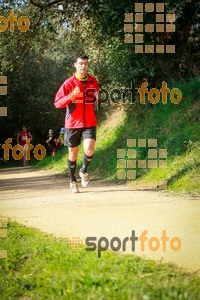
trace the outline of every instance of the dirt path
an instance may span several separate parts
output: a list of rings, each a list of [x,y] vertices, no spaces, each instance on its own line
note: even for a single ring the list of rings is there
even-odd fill
[[[90,186],[86,189],[81,189],[81,194],[70,194],[68,186],[69,184],[63,176],[54,175],[43,171],[36,171],[27,167],[24,168],[0,169],[0,215],[13,218],[20,223],[37,228],[49,233],[68,238],[79,237],[83,239],[92,236],[99,238],[104,236],[110,241],[114,236],[123,239],[131,236],[131,231],[135,230],[136,236],[140,236],[144,229],[148,231],[147,236],[148,240],[145,243],[145,251],[141,253],[141,246],[140,241],[136,242],[136,248],[134,253],[131,249],[131,242],[127,242],[127,251],[143,256],[160,260],[167,262],[174,262],[180,266],[194,271],[200,269],[200,201],[199,197],[172,196],[163,192],[143,191],[134,191],[128,190],[126,186],[120,185],[110,185],[99,182],[92,182]],[[160,238],[164,229],[170,239],[174,237],[179,237],[182,242],[182,248],[176,252],[172,251],[168,241],[166,252],[162,250]],[[160,247],[156,252],[152,252],[149,248],[149,239],[156,236],[160,242]]]

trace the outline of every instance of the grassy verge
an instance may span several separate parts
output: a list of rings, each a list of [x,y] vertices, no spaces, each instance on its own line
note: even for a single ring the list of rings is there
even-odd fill
[[[180,84],[175,84],[169,88],[178,87],[182,93],[182,101],[177,105],[173,104],[169,99],[165,106],[160,102],[155,105],[150,105],[148,101],[144,106],[139,103],[118,106],[112,111],[103,114],[104,118],[98,128],[96,149],[94,159],[90,167],[90,172],[93,177],[97,177],[102,179],[115,181],[119,183],[123,181],[117,178],[117,149],[127,149],[127,139],[157,139],[158,144],[157,148],[161,149],[166,148],[168,152],[168,168],[165,170],[158,169],[152,170],[148,169],[142,170],[137,170],[137,177],[141,180],[147,180],[151,181],[160,178],[167,180],[168,190],[200,193],[199,176],[199,140],[200,124],[199,120],[200,104],[198,100],[200,97],[200,79],[198,78],[192,81]],[[47,168],[53,168],[61,172],[66,172],[66,167],[67,155],[65,149],[57,153],[56,161],[52,162],[51,158],[47,158],[37,164],[38,167]],[[147,155],[147,149],[140,149],[140,159],[146,159]],[[79,153],[78,167],[81,167],[81,160],[83,152],[81,147]]]
[[[200,193],[200,143],[196,142],[189,145],[187,151],[181,155],[169,160],[167,168],[163,169],[159,168],[150,170],[151,171],[144,175],[136,181],[141,182],[141,181],[148,182],[159,181],[166,180],[168,184],[168,190],[177,192]]]
[[[174,265],[157,263],[151,260],[145,260],[133,255],[120,255],[109,252],[104,253],[102,258],[97,258],[96,252],[76,251],[76,252],[69,248],[67,239],[57,239],[50,235],[44,234],[34,229],[8,222],[8,238],[1,238],[0,243],[0,249],[7,249],[8,253],[8,258],[4,259],[0,259],[0,293],[1,299],[68,299],[122,299],[153,300],[157,299],[162,300],[166,299],[195,300],[200,299],[200,278],[197,274],[185,273],[180,270]]]

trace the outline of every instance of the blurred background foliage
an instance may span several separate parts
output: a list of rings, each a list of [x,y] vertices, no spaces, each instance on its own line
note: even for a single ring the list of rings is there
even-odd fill
[[[0,15],[7,17],[13,8],[17,18],[23,15],[30,19],[30,29],[25,33],[20,32],[16,25],[13,33],[8,29],[0,34],[0,75],[8,75],[8,96],[0,96],[0,106],[8,106],[8,117],[0,117],[0,129],[1,139],[5,140],[8,136],[15,139],[17,133],[23,124],[27,125],[34,137],[34,144],[44,142],[48,129],[53,128],[57,133],[64,124],[64,110],[56,110],[53,105],[55,94],[62,82],[74,73],[73,62],[74,54],[83,52],[88,54],[90,61],[90,73],[97,77],[101,87],[110,91],[114,88],[130,87],[131,82],[135,82],[135,87],[139,87],[144,78],[148,80],[150,87],[161,87],[161,83],[164,79],[169,84],[188,81],[199,76],[199,37],[200,29],[198,1],[178,0],[174,2],[173,0],[165,1],[165,13],[176,13],[176,32],[172,34],[157,33],[157,44],[167,43],[176,45],[176,54],[134,54],[134,44],[125,44],[124,39],[124,13],[134,13],[134,4],[138,2],[145,3],[149,1],[111,0],[74,0],[2,0],[0,4]],[[137,105],[127,110],[127,114],[131,119],[135,114],[143,116],[149,111],[149,105],[143,106]],[[102,121],[111,106],[100,109],[99,116]],[[147,34],[151,40],[153,33]],[[162,2],[152,0],[153,4]]]

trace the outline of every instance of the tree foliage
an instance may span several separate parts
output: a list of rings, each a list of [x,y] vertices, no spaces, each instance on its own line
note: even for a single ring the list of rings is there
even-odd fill
[[[158,44],[168,43],[176,45],[176,54],[134,54],[134,44],[124,44],[124,13],[134,13],[134,5],[136,1],[124,0],[97,0],[93,1],[85,0],[5,0],[0,6],[0,15],[7,16],[12,8],[18,18],[23,15],[28,17],[31,24],[29,30],[25,33],[20,32],[16,25],[13,33],[8,30],[0,33],[0,75],[8,75],[8,96],[0,96],[0,106],[8,106],[8,116],[0,118],[2,135],[13,136],[25,122],[32,132],[36,142],[43,140],[49,127],[53,127],[57,132],[64,123],[64,112],[56,110],[53,105],[53,100],[56,92],[62,82],[74,72],[72,60],[75,53],[80,52],[88,53],[91,63],[90,67],[93,74],[98,77],[101,87],[108,88],[125,86],[130,87],[131,80],[138,83],[145,77],[155,86],[164,80],[169,83],[178,79],[183,80],[199,75],[198,57],[199,53],[199,36],[200,30],[198,1],[179,0],[175,2],[171,0],[165,1],[166,13],[176,13],[176,32],[171,34],[161,33],[156,36]],[[153,33],[148,35],[147,40],[156,37]],[[152,0],[153,3],[161,2]],[[148,19],[153,17],[149,14]],[[148,1],[139,1],[145,3]]]

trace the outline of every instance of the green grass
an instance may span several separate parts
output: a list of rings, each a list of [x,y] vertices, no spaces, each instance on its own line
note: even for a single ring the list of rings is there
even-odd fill
[[[13,299],[46,299],[50,300],[71,299],[96,299],[101,300],[101,299],[160,300],[172,299],[187,300],[196,300],[200,299],[200,278],[198,274],[186,273],[182,271],[173,265],[157,263],[151,260],[145,260],[133,255],[122,255],[111,252],[104,252],[101,258],[97,258],[97,253],[93,252],[79,251],[70,250],[67,239],[56,238],[34,229],[19,225],[15,223],[8,222],[8,238],[1,238],[0,243],[0,249],[7,249],[8,253],[8,257],[0,260],[0,295],[2,300]]]
[[[65,147],[61,147],[56,153],[55,157],[53,158],[49,155],[45,155],[47,156],[43,159],[37,162],[34,166],[34,167],[39,168],[48,169],[52,169],[52,168],[57,172],[61,173],[66,172],[67,160],[67,148]]]
[[[148,182],[166,180],[168,185],[168,190],[178,192],[199,193],[200,191],[200,142],[192,143],[188,146],[188,150],[181,155],[169,160],[167,168],[163,169],[159,168],[153,169],[149,172],[141,177],[137,182],[143,181]]]
[[[139,170],[138,174],[139,180],[153,180],[157,178],[167,179],[168,183],[168,189],[175,191],[193,192],[200,193],[199,180],[199,156],[197,152],[194,148],[198,147],[200,127],[199,117],[200,109],[200,79],[197,78],[191,81],[183,83],[176,83],[169,88],[178,87],[182,93],[182,101],[177,105],[173,104],[169,99],[165,106],[160,102],[155,105],[150,105],[148,101],[144,106],[139,103],[126,105],[120,105],[104,114],[101,114],[101,122],[97,134],[97,141],[94,159],[90,167],[90,172],[93,177],[124,183],[124,181],[117,179],[117,149],[125,149],[127,144],[127,139],[132,139],[143,138],[148,139],[153,138],[158,140],[158,149],[167,148],[168,152],[168,166],[167,170],[160,169],[152,170]],[[62,150],[57,153],[56,161],[52,162],[51,158],[46,158],[42,161],[38,162],[37,166],[44,168],[52,168],[60,172],[66,172],[67,156],[66,150]],[[83,152],[82,147],[80,147],[78,162],[78,167],[81,167]],[[144,160],[147,155],[147,149],[140,150],[140,155]],[[194,149],[191,149],[191,145],[193,145]],[[194,158],[195,164],[192,163]],[[189,158],[189,165],[187,161]]]

